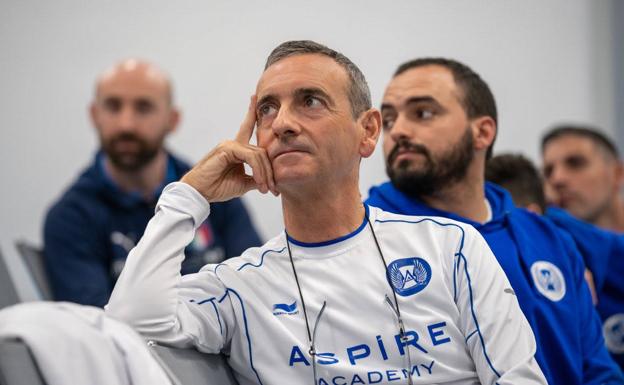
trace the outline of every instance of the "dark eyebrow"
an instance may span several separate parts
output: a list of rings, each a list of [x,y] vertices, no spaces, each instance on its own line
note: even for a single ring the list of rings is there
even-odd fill
[[[436,99],[430,96],[413,96],[415,97],[410,97],[405,103],[406,106],[412,104],[421,103],[425,102],[428,103],[432,103],[436,105],[436,106],[440,106]],[[382,103],[381,108],[382,112],[385,109],[390,109],[394,110],[395,108],[392,104]]]
[[[412,104],[425,102],[432,103],[438,105],[440,105],[439,104],[436,99],[430,96],[416,96],[408,99],[405,103],[407,105]]]
[[[121,100],[121,97],[120,97],[116,95],[108,95],[99,99],[104,102],[114,100]]]
[[[380,108],[381,111],[386,110],[395,110],[394,106],[390,104],[385,103],[385,105],[383,102]]]
[[[156,103],[152,98],[146,97],[139,97],[132,102],[137,103],[143,103],[156,104]]]
[[[293,91],[293,96],[295,99],[300,98],[306,96],[316,96],[324,99],[330,106],[334,106],[335,104],[334,100],[330,96],[330,95],[320,88],[312,87],[306,88],[299,88]],[[267,94],[259,99],[256,105],[257,106],[263,105],[264,103],[271,102],[276,102],[279,100],[277,96],[273,94]]]
[[[299,98],[305,96],[317,96],[322,98],[326,100],[329,104],[333,106],[334,102],[332,98],[326,92],[319,88],[314,87],[302,88],[296,89],[293,93],[294,98]]]
[[[271,101],[276,101],[277,99],[277,97],[275,95],[269,94],[262,97],[262,98],[258,100],[256,104],[256,108],[259,106]]]
[[[572,154],[568,156],[567,155],[564,159],[564,162],[568,163],[571,162],[586,162],[589,160],[584,155],[580,154]]]

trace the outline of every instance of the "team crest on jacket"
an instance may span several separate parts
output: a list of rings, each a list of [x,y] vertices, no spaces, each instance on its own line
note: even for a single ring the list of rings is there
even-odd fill
[[[409,296],[417,293],[424,289],[428,284],[431,278],[431,267],[424,259],[416,257],[402,259],[392,262],[388,267],[388,279],[397,294],[404,296]]]
[[[624,313],[619,313],[613,315],[606,319],[603,326],[603,332],[606,344],[609,351],[615,354],[620,354],[624,353]]]
[[[565,296],[566,290],[565,279],[560,269],[552,263],[545,261],[536,261],[531,267],[531,273],[536,287],[540,293],[549,299],[554,302],[560,301]]]

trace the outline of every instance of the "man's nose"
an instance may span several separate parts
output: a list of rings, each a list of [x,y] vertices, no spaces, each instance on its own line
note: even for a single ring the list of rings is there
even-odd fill
[[[559,187],[565,185],[568,179],[568,174],[563,167],[559,166],[554,166],[551,171],[547,179],[548,183],[550,183],[554,188]]]
[[[413,134],[413,130],[405,119],[402,114],[399,114],[394,122],[390,128],[390,136],[395,142],[408,141],[412,138]]]
[[[298,135],[300,132],[300,127],[297,121],[296,114],[289,106],[283,105],[278,111],[276,116],[272,123],[272,129],[275,135],[279,137]]]
[[[118,125],[120,130],[127,131],[132,131],[136,128],[137,118],[136,112],[129,106],[125,106],[119,111],[118,118]]]

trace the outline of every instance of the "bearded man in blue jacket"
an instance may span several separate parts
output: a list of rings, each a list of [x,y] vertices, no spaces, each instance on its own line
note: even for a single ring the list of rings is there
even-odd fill
[[[490,157],[497,130],[497,114],[494,98],[487,84],[473,71],[461,63],[449,59],[427,58],[407,62],[398,68],[384,95],[382,109],[386,166],[391,181],[371,189],[368,204],[396,213],[445,217],[471,224],[483,235],[509,278],[522,310],[532,326],[537,342],[536,358],[550,384],[624,384],[624,378],[605,348],[600,321],[592,303],[590,292],[584,280],[584,264],[572,239],[548,220],[516,207],[507,192],[493,184],[485,183],[484,172],[486,159]]]

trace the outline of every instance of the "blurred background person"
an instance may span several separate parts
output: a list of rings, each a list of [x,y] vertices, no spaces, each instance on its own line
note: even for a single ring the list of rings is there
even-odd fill
[[[618,252],[617,248],[619,244],[617,235],[603,230],[573,217],[561,209],[554,207],[547,207],[545,197],[542,178],[536,166],[527,158],[520,154],[498,154],[487,161],[485,174],[486,180],[502,187],[509,192],[515,205],[528,210],[538,215],[545,215],[555,222],[561,230],[567,232],[574,240],[588,268],[585,272],[585,277],[592,292],[595,305],[598,301],[597,290],[603,285],[610,256]]]
[[[594,128],[570,125],[554,127],[543,136],[541,147],[543,162],[543,172],[550,196],[549,200],[555,205],[565,209],[576,217],[600,227],[621,233],[624,232],[624,201],[621,195],[621,190],[624,179],[624,169],[615,145],[606,135]]]
[[[121,272],[127,255],[142,235],[149,220],[153,215],[156,202],[166,184],[179,180],[190,168],[187,164],[167,150],[164,139],[177,129],[181,114],[174,104],[172,85],[167,75],[152,63],[129,58],[115,65],[100,76],[96,83],[94,99],[90,107],[90,115],[101,144],[92,163],[48,211],[44,227],[44,259],[55,299],[99,306],[106,304],[116,280]],[[247,248],[262,244],[240,199],[234,199],[227,202],[211,205],[211,216],[198,229],[194,240],[187,250],[187,257],[182,267],[182,274],[197,272],[204,264],[219,262],[225,258],[238,255]]]
[[[580,219],[604,229],[616,232],[620,241],[624,234],[624,202],[621,195],[624,172],[617,148],[611,140],[598,129],[579,125],[565,125],[553,128],[544,135],[541,143],[543,170],[547,191],[552,195],[550,201]],[[620,366],[624,368],[624,273],[624,252],[613,253],[606,266],[606,275],[603,286],[599,291],[598,311],[604,323],[603,329],[607,347]],[[592,248],[602,247],[599,242],[593,242]]]
[[[524,208],[539,215],[543,215],[546,211],[546,202],[543,189],[543,183],[542,178],[538,170],[529,159],[520,154],[499,154],[487,160],[486,164],[485,175],[486,181],[494,183],[506,189],[511,195],[513,201],[516,206]]]

